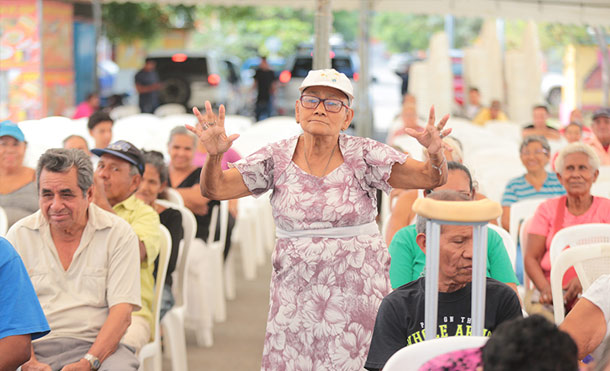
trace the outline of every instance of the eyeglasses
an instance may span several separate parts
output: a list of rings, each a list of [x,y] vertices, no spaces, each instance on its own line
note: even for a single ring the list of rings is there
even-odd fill
[[[304,95],[299,98],[301,104],[304,108],[313,109],[317,108],[320,103],[323,103],[324,107],[328,112],[335,113],[340,112],[344,105],[348,109],[348,106],[340,100],[336,99],[322,99],[314,96]]]
[[[548,153],[548,151],[543,149],[539,149],[532,152],[526,150],[521,152],[521,155],[525,156],[534,155],[547,155]]]

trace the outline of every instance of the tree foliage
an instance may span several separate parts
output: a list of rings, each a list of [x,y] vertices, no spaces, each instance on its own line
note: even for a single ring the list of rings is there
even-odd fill
[[[202,6],[197,9],[195,25],[196,31],[193,35],[191,43],[198,49],[208,49],[219,50],[245,59],[260,54],[266,55],[275,54],[282,56],[287,56],[293,53],[299,43],[310,41],[313,36],[313,16],[311,12],[286,8],[274,7]],[[266,43],[271,37],[279,41],[280,49],[273,54]]]
[[[372,33],[373,37],[385,42],[390,52],[413,52],[419,50],[427,50],[430,38],[435,33],[444,30],[445,22],[444,17],[435,15],[419,15],[399,13],[383,12],[377,14],[374,18],[372,26]],[[454,40],[456,48],[460,48],[470,45],[479,33],[483,20],[478,18],[455,18]]]
[[[111,2],[102,5],[102,17],[105,34],[112,41],[120,41],[129,42],[138,39],[149,41],[153,40],[164,31],[172,27],[189,28],[193,26],[194,20],[192,17],[195,7],[180,5],[175,6],[165,5],[160,5],[152,3],[123,3]]]

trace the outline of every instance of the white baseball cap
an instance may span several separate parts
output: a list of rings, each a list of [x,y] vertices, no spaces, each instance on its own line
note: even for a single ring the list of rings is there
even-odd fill
[[[328,86],[339,90],[347,95],[350,103],[354,98],[352,85],[348,77],[344,74],[339,72],[334,69],[322,69],[320,70],[311,70],[303,81],[298,90],[302,93],[307,87],[318,86]]]

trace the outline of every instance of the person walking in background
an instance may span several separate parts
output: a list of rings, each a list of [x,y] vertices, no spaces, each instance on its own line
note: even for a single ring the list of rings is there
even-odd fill
[[[254,85],[257,90],[257,95],[255,113],[256,121],[261,121],[271,116],[272,110],[272,98],[276,87],[275,83],[276,79],[274,71],[270,69],[267,59],[263,56],[254,76]]]
[[[99,96],[96,92],[92,92],[87,95],[85,101],[81,102],[76,108],[76,110],[72,118],[74,119],[85,118],[89,117],[95,112],[99,109],[100,104],[100,100]]]
[[[159,91],[162,87],[159,77],[156,71],[156,62],[149,58],[147,58],[144,66],[135,76],[135,83],[136,89],[139,95],[139,106],[142,113],[153,113],[155,109],[159,106]]]

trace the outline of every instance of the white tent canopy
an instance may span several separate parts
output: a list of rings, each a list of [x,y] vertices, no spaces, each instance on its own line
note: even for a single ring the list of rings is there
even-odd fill
[[[372,11],[384,11],[401,12],[417,14],[432,14],[474,17],[488,17],[510,19],[519,19],[574,24],[587,24],[593,26],[610,26],[610,0],[462,0],[370,0]],[[128,0],[133,1],[193,5],[216,5],[229,6],[233,5],[250,6],[263,6],[268,5],[297,8],[314,9],[318,6],[319,0],[301,0],[297,1],[275,0]],[[334,9],[351,10],[360,10],[361,1],[355,0],[331,0],[331,4]],[[101,0],[106,3],[117,0]]]

